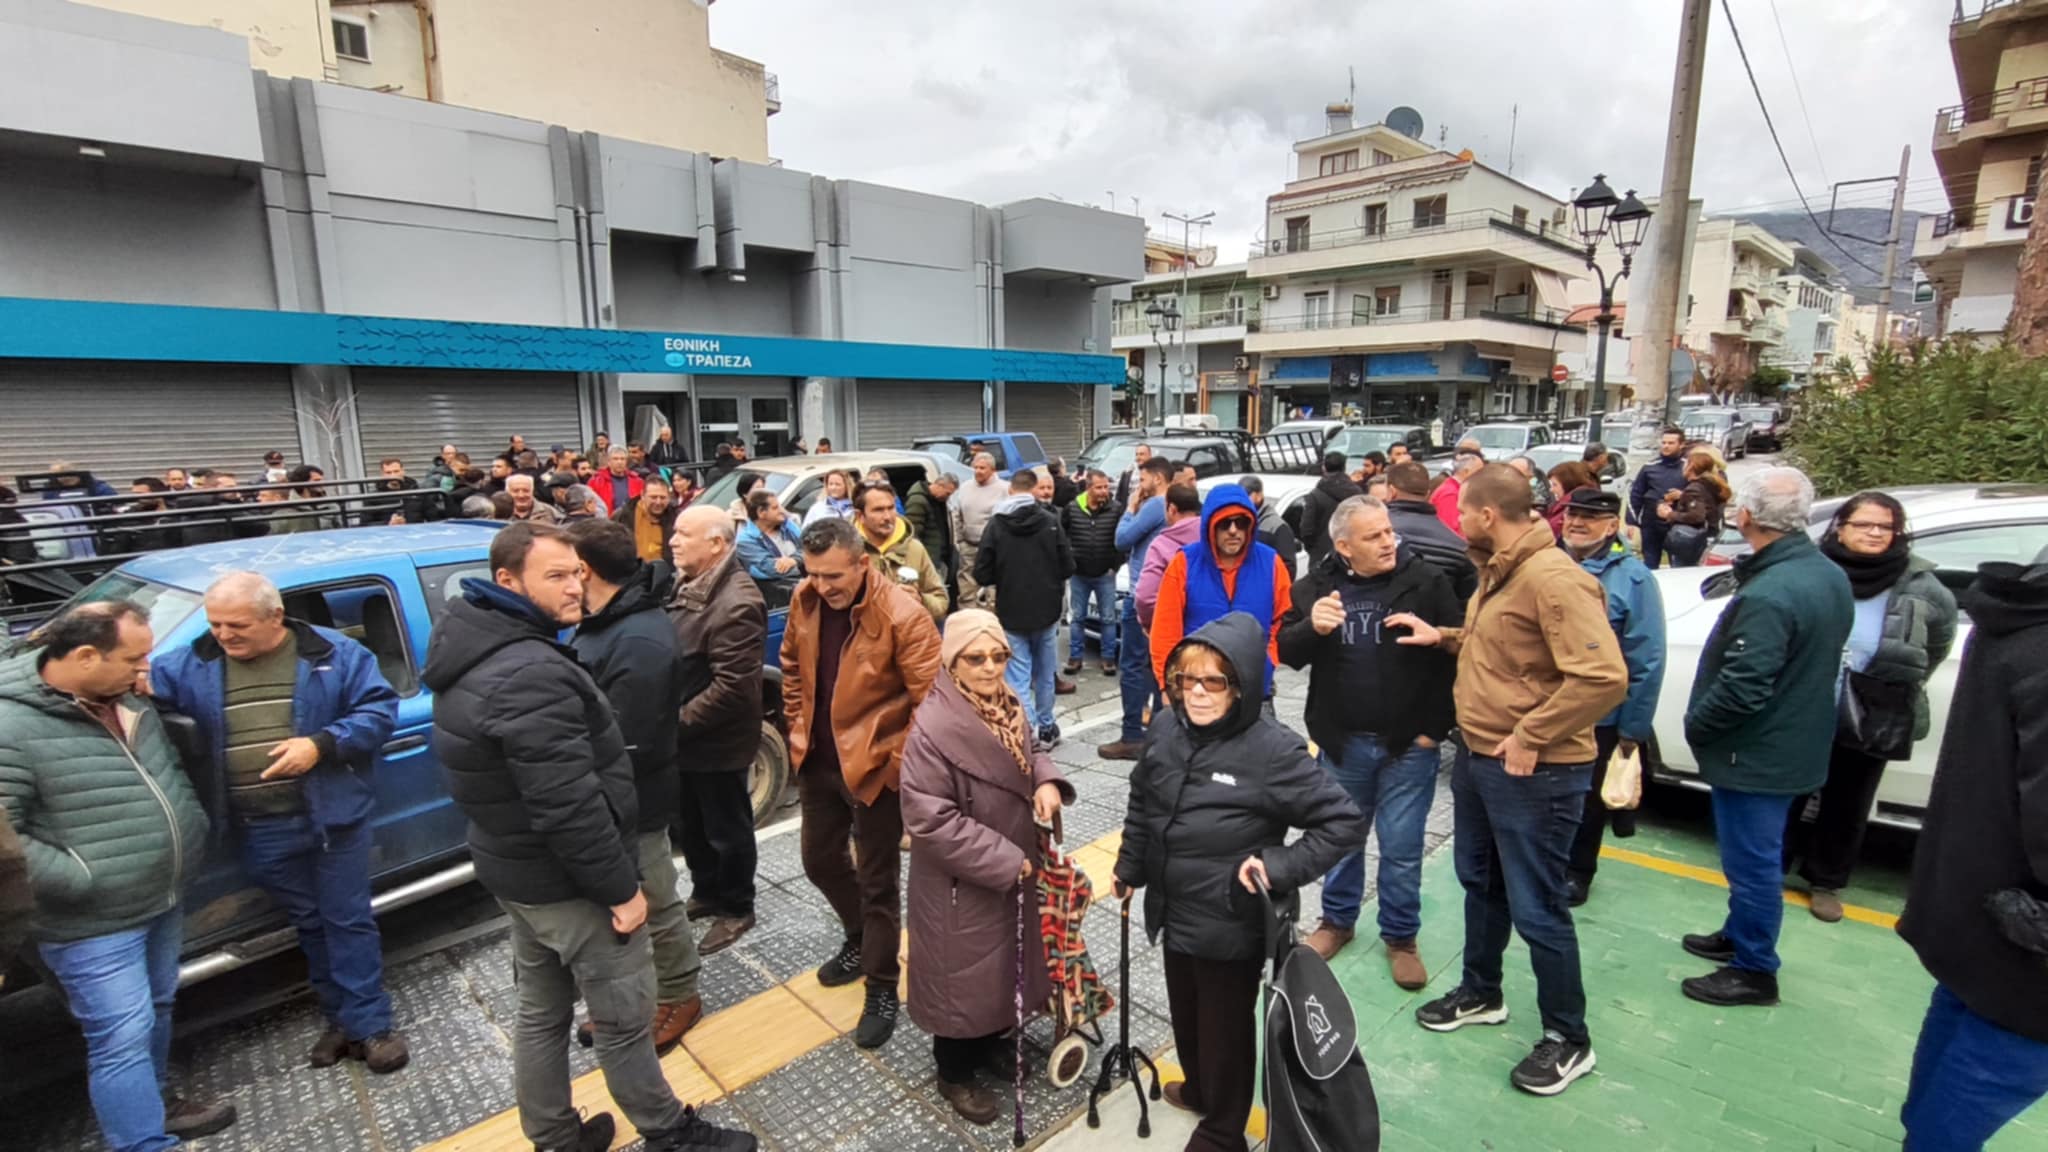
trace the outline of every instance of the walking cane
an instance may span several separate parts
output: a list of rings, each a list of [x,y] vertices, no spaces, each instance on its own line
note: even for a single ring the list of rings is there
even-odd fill
[[[1026,881],[1020,879],[1017,886],[1016,948],[1014,999],[1016,1021],[1013,1036],[1014,1064],[1013,1075],[1014,1117],[1013,1148],[1020,1148],[1026,1143],[1023,1039],[1025,1024],[1025,992],[1026,982],[1025,933]]]
[[[1139,1062],[1152,1073],[1150,1099],[1161,1099],[1159,1073],[1149,1056],[1132,1045],[1130,1033],[1130,896],[1126,895],[1120,903],[1120,929],[1121,951],[1119,969],[1120,991],[1120,1041],[1105,1051],[1098,1077],[1090,1092],[1087,1119],[1089,1128],[1100,1128],[1098,1100],[1112,1091],[1114,1080],[1119,1075],[1130,1079],[1139,1100],[1140,1112],[1137,1134],[1139,1138],[1149,1138],[1151,1133],[1147,1095],[1137,1070]]]

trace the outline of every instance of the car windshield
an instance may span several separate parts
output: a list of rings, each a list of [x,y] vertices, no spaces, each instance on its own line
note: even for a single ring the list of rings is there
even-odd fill
[[[1289,421],[1273,426],[1268,433],[1277,434],[1311,432],[1317,433],[1326,431],[1329,425],[1321,421]]]
[[[1360,457],[1375,451],[1385,453],[1395,444],[1405,443],[1407,432],[1406,428],[1383,427],[1357,427],[1346,429],[1330,442],[1329,449],[1340,450],[1348,457]]]
[[[1120,476],[1135,465],[1135,450],[1142,441],[1133,436],[1105,437],[1099,438],[1087,448],[1077,460],[1077,471],[1090,468],[1100,470],[1113,477]]]
[[[967,446],[964,442],[949,438],[927,438],[913,441],[913,449],[928,452],[945,460],[963,463],[968,463],[966,454]]]
[[[1712,433],[1719,433],[1731,427],[1735,419],[1735,414],[1727,411],[1695,411],[1686,413],[1684,420],[1684,427],[1690,435],[1701,431]]]
[[[1563,462],[1583,460],[1583,446],[1575,444],[1535,446],[1525,454],[1545,473]]]
[[[1744,408],[1740,410],[1741,418],[1747,422],[1761,424],[1769,424],[1775,422],[1778,417],[1778,411],[1772,408],[1764,407]]]
[[[766,490],[780,495],[792,482],[793,477],[784,472],[758,472],[741,468],[730,472],[710,484],[693,502],[715,507],[728,507],[737,497],[738,487],[743,476],[757,476]]]
[[[1528,429],[1521,426],[1482,426],[1466,430],[1459,440],[1476,440],[1492,459],[1492,453],[1507,451],[1521,452],[1530,439]]]
[[[59,612],[85,604],[126,600],[146,613],[153,634],[159,638],[166,636],[202,606],[204,596],[194,592],[147,580],[117,570],[105,574],[72,597]]]

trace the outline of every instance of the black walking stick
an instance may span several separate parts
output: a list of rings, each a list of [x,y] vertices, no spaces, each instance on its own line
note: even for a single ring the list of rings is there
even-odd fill
[[[1013,1052],[1015,1059],[1013,1074],[1014,1116],[1013,1148],[1021,1148],[1026,1142],[1023,1038],[1026,1018],[1025,1003],[1026,975],[1025,944],[1025,893],[1028,881],[1019,879],[1017,892],[1015,984],[1014,988],[1015,1026],[1013,1034]]]
[[[1132,1045],[1130,1030],[1130,895],[1125,895],[1120,906],[1120,1040],[1104,1052],[1098,1077],[1090,1092],[1087,1121],[1090,1128],[1098,1128],[1100,1124],[1098,1100],[1112,1091],[1115,1078],[1121,1076],[1130,1079],[1139,1099],[1140,1115],[1137,1131],[1138,1138],[1150,1138],[1148,1098],[1136,1067],[1141,1063],[1151,1074],[1150,1099],[1157,1100],[1162,1097],[1158,1070],[1147,1054]]]

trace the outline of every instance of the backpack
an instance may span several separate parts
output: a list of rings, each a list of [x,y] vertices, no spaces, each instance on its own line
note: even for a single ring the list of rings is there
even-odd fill
[[[1271,972],[1264,991],[1265,1023],[1262,1098],[1268,1114],[1268,1152],[1377,1152],[1381,1145],[1379,1109],[1369,1073],[1358,1047],[1358,1026],[1352,1004],[1324,960],[1294,938],[1293,925],[1281,923],[1268,893],[1264,893]]]

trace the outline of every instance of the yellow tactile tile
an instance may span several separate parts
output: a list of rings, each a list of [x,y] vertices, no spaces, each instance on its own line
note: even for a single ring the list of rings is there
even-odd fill
[[[520,1127],[516,1109],[499,1114],[470,1129],[426,1147],[425,1152],[529,1152],[531,1147]],[[678,1047],[661,1060],[665,1076],[679,1098],[686,1104],[701,1105],[719,1098],[723,1093],[684,1048]],[[573,1106],[588,1116],[605,1111],[612,1112],[619,1127],[613,1149],[630,1144],[639,1137],[609,1096],[602,1071],[594,1071],[571,1081]]]
[[[815,1012],[835,1031],[842,1034],[852,1031],[857,1024],[864,1006],[864,985],[859,982],[837,988],[826,988],[819,983],[814,971],[808,971],[784,985],[790,992]]]
[[[734,1092],[837,1037],[838,1032],[785,986],[778,986],[706,1018],[684,1038],[683,1045],[715,1083],[726,1092]]]
[[[1247,1137],[1255,1144],[1265,1139],[1267,1134],[1268,1116],[1265,1107],[1255,1104],[1248,1118],[1246,1129]],[[1159,1058],[1155,1061],[1159,1076],[1159,1081],[1162,1085],[1186,1080],[1185,1070],[1174,1062]],[[1151,1104],[1154,1109],[1172,1107],[1161,1100]],[[1148,1076],[1145,1081],[1149,1085],[1150,1081]]]

